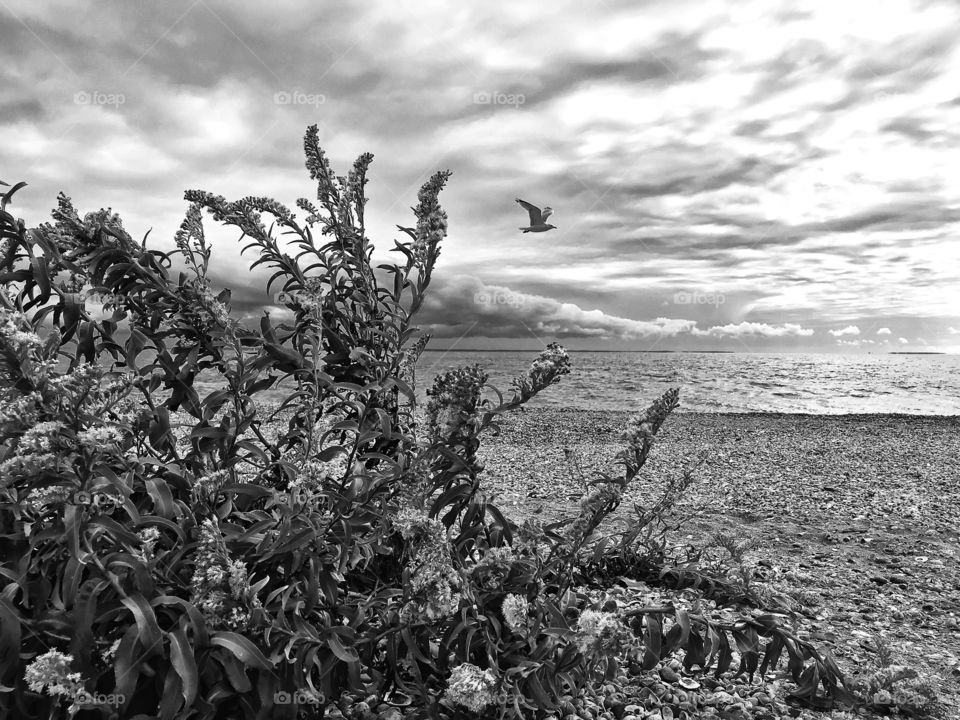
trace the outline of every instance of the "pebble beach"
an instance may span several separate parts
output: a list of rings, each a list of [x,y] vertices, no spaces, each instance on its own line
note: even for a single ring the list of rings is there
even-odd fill
[[[647,463],[601,531],[621,526],[633,513],[633,503],[648,504],[659,498],[666,480],[702,460],[695,472],[696,480],[680,503],[680,513],[694,516],[671,535],[676,545],[697,544],[717,530],[758,542],[754,555],[764,580],[804,590],[805,608],[799,634],[830,650],[850,677],[877,667],[877,639],[893,648],[896,663],[913,667],[937,689],[943,703],[940,717],[958,718],[960,668],[960,417],[893,415],[712,414],[677,413],[666,420]],[[573,515],[582,487],[576,472],[570,470],[564,449],[574,450],[587,477],[596,470],[618,475],[615,457],[621,446],[620,437],[635,414],[573,409],[533,409],[504,416],[499,436],[487,438],[479,453],[486,464],[483,485],[510,518],[541,517],[545,522]],[[743,703],[750,697],[771,698],[773,705],[750,707],[768,717],[791,716],[782,704],[782,687],[773,691],[760,685],[713,689],[700,713],[705,717]],[[666,588],[650,588],[644,602],[677,600]],[[831,713],[802,712],[807,717],[831,717]]]

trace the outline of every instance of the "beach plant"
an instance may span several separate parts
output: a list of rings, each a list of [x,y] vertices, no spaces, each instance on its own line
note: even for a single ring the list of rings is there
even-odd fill
[[[851,684],[863,701],[863,707],[880,714],[898,713],[903,716],[917,718],[929,718],[938,717],[943,708],[936,689],[939,678],[922,678],[916,669],[895,662],[896,652],[881,635],[875,634],[871,640],[877,655],[877,666],[873,671],[853,680]]]
[[[20,183],[3,194],[0,213],[0,564],[0,715],[22,717],[289,718],[335,716],[364,718],[393,710],[414,717],[543,717],[600,680],[613,678],[631,654],[649,671],[674,650],[686,650],[686,665],[726,672],[737,648],[742,672],[764,671],[785,648],[802,697],[844,699],[842,677],[830,658],[780,630],[771,616],[723,626],[673,608],[631,613],[595,600],[574,583],[600,523],[615,509],[652,450],[654,436],[679,401],[676,389],[667,392],[638,417],[626,436],[621,475],[604,475],[589,487],[574,517],[551,525],[510,522],[484,494],[477,448],[503,413],[519,408],[570,371],[565,349],[550,343],[504,396],[477,364],[439,374],[418,406],[413,368],[428,339],[415,325],[448,228],[438,197],[450,174],[438,171],[419,189],[414,224],[393,247],[403,260],[375,265],[365,223],[368,153],[357,159],[347,176],[335,176],[312,125],[304,137],[304,152],[317,197],[296,202],[304,220],[270,197],[233,200],[195,189],[184,193],[189,205],[170,254],[133,239],[110,208],[81,215],[62,194],[51,222],[29,229],[5,210]],[[239,232],[258,256],[250,266],[270,268],[288,319],[276,324],[267,312],[252,329],[231,316],[230,290],[213,288],[203,213]],[[199,374],[215,375],[221,383],[200,396]],[[269,389],[283,396],[273,407],[255,401]]]

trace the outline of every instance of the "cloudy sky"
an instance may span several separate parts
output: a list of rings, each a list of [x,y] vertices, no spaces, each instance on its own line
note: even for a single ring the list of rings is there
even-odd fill
[[[289,205],[315,192],[302,165],[302,135],[315,122],[336,171],[344,173],[360,152],[375,153],[368,192],[371,239],[386,251],[398,224],[409,224],[418,186],[438,168],[455,173],[442,196],[451,224],[422,322],[437,335],[432,347],[538,348],[555,338],[571,348],[883,351],[960,351],[960,5],[953,0],[606,0],[600,3],[447,3],[413,0],[371,2],[172,0],[160,3],[0,0],[0,180],[29,182],[12,208],[32,226],[46,220],[61,189],[85,212],[110,205],[137,239],[150,229],[153,246],[168,250],[186,207],[182,191],[196,187],[227,196],[268,195]],[[272,300],[264,291],[266,274],[250,273],[234,232],[213,232],[215,281],[233,290],[234,313],[253,321]],[[527,216],[513,201],[516,196],[555,209],[550,233],[520,235]]]

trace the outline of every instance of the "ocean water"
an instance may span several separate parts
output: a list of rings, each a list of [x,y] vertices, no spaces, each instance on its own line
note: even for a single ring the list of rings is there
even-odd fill
[[[671,386],[681,388],[680,412],[732,413],[763,412],[830,414],[859,413],[899,413],[923,415],[960,415],[960,355],[870,355],[739,353],[662,353],[570,351],[571,372],[530,402],[530,407],[565,407],[583,409],[640,411]],[[426,351],[417,366],[417,391],[422,400],[436,375],[452,368],[477,363],[488,372],[491,383],[508,397],[512,379],[524,371],[537,356],[536,352],[496,351],[484,352]],[[256,395],[266,403],[284,398],[293,386],[287,383]],[[202,375],[196,381],[201,398],[218,386],[214,376]]]
[[[531,402],[531,406],[635,411],[644,408],[669,387],[681,387],[681,411],[718,413],[765,412],[832,414],[857,413],[899,413],[929,415],[960,415],[960,355],[854,355],[818,354],[585,352],[570,351],[571,372]],[[418,385],[421,392],[432,383],[434,375],[460,365],[478,363],[489,373],[491,383],[507,395],[512,379],[525,370],[536,356],[535,352],[464,352],[426,351],[418,365]]]

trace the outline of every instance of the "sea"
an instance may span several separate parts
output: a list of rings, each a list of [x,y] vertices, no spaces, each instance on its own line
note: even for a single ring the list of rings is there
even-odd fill
[[[618,352],[570,351],[570,373],[529,402],[527,406],[598,410],[641,411],[670,387],[680,387],[680,412],[717,413],[768,413],[960,415],[960,355],[934,354],[861,354],[857,355],[777,353]],[[422,401],[435,376],[456,367],[478,364],[489,374],[489,383],[509,397],[513,379],[524,372],[538,355],[536,351],[463,351],[427,350],[416,367],[416,389]],[[256,396],[267,402],[283,398],[292,386],[284,384]],[[218,385],[203,375],[196,380],[202,397]]]
[[[719,413],[744,413],[748,412],[828,414],[894,413],[928,415],[960,415],[960,355],[920,354],[876,354],[714,353],[676,352],[670,353],[569,351],[571,372],[528,403],[532,407],[565,407],[578,409],[640,411],[670,387],[680,387],[680,412]],[[461,365],[478,364],[489,374],[490,383],[507,395],[513,378],[526,371],[537,352],[499,351],[495,352],[425,351],[418,364],[416,381],[421,394],[437,374]]]

